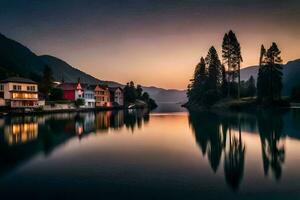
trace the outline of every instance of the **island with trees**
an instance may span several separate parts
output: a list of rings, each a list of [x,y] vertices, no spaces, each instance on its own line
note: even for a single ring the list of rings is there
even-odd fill
[[[234,32],[230,30],[229,32],[224,35],[222,46],[222,58],[220,58],[214,45],[210,48],[206,57],[201,57],[200,62],[196,65],[193,78],[191,79],[187,90],[188,102],[182,106],[186,107],[191,110],[206,109],[219,109],[223,108],[242,109],[251,109],[254,107],[284,107],[289,106],[289,102],[280,96],[283,85],[282,80],[282,63],[281,52],[276,43],[274,41],[267,50],[262,44],[259,56],[259,69],[257,82],[251,75],[247,81],[241,81],[240,70],[241,72],[241,64],[243,61],[241,50],[241,46]],[[296,90],[293,93],[294,97],[298,95]]]

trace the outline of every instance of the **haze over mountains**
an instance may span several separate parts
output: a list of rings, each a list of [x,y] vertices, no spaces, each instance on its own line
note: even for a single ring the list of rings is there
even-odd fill
[[[121,84],[113,81],[100,80],[90,75],[83,72],[60,59],[50,55],[45,55],[39,56],[34,53],[28,48],[21,44],[0,34],[0,79],[6,76],[13,76],[17,75],[19,76],[30,77],[31,73],[41,75],[46,64],[47,65],[52,68],[54,79],[59,82],[63,79],[67,82],[75,82],[79,77],[83,83],[94,84],[106,84],[110,86],[125,86]],[[155,87],[142,87],[148,94],[158,102],[185,102],[187,99],[185,90],[166,89]],[[287,63],[284,67],[283,73],[284,75],[283,80],[284,82],[283,95],[289,95],[293,86],[300,85],[300,79],[298,78],[300,75],[300,60],[296,60]],[[241,80],[247,80],[251,75],[255,78],[257,78],[258,66],[251,66],[253,67],[248,67],[241,70]]]

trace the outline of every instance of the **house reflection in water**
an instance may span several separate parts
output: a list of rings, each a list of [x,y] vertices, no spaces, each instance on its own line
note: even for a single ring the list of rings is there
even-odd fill
[[[9,145],[13,145],[17,144],[24,143],[34,140],[38,138],[38,123],[33,121],[31,122],[28,121],[22,122],[18,121],[10,123],[10,124],[4,126],[4,138],[7,144]]]
[[[96,113],[95,121],[95,125],[97,132],[106,132],[108,129],[110,125],[110,118],[112,114],[112,111],[109,111],[105,112],[100,112]]]

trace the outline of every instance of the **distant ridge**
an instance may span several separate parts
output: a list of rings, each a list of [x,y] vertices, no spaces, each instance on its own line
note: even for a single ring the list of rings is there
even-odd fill
[[[20,43],[8,38],[0,33],[0,80],[6,77],[11,76],[20,76],[29,78],[32,72],[36,74],[41,75],[46,64],[52,69],[54,77],[56,81],[61,81],[62,77],[66,82],[76,82],[79,77],[83,83],[94,84],[106,84],[113,87],[118,86],[123,86],[125,85],[112,81],[100,80],[72,66],[66,62],[59,58],[49,55],[44,55],[38,56],[28,48]],[[153,98],[158,102],[186,102],[186,91],[176,90],[167,90],[162,88],[154,87],[143,87],[144,91],[148,92],[152,98]]]
[[[75,82],[79,77],[82,83],[93,84],[106,84],[113,87],[117,86],[121,86],[123,85],[116,82],[110,81],[103,81],[96,78],[78,69],[73,67],[66,62],[60,59],[50,55],[43,55],[38,57],[46,64],[52,68],[53,74],[55,80],[60,81],[63,79],[67,82]]]
[[[282,95],[287,96],[289,96],[293,87],[296,86],[300,86],[300,59],[297,59],[293,61],[289,61],[287,64],[283,65],[283,86]],[[258,70],[258,66],[250,66],[252,67],[248,67],[241,69],[241,79],[244,80],[248,80],[251,75],[257,80]]]

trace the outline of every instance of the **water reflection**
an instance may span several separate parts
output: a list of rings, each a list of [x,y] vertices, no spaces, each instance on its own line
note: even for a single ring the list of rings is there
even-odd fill
[[[90,188],[91,194],[96,195],[108,191],[112,194],[122,194],[115,191],[128,191],[128,188],[134,188],[142,194],[154,194],[159,197],[163,194],[175,197],[169,199],[183,199],[189,194],[198,199],[215,195],[216,199],[225,195],[235,197],[242,195],[261,193],[272,194],[284,193],[299,188],[299,177],[297,173],[299,166],[299,112],[294,111],[284,112],[232,113],[213,113],[209,112],[195,113],[155,113],[150,116],[147,110],[116,111],[81,113],[69,113],[34,116],[0,118],[0,185],[10,191],[14,189],[30,189],[34,185],[41,184],[45,191],[59,190],[63,194],[77,182],[75,191],[80,193],[80,188],[84,187],[83,192]],[[57,183],[55,188],[52,183]],[[122,182],[122,186],[116,188]],[[70,165],[74,166],[69,170]]]
[[[244,176],[245,160],[247,146],[243,138],[243,132],[259,133],[261,145],[263,166],[262,166],[265,176],[268,176],[272,171],[273,177],[278,181],[282,175],[282,168],[285,158],[285,135],[283,132],[284,123],[283,118],[284,112],[267,111],[269,112],[247,113],[219,113],[219,114],[207,112],[199,113],[190,113],[189,120],[197,142],[203,155],[207,157],[213,172],[216,173],[219,167],[223,155],[224,174],[226,182],[234,191],[238,190]]]
[[[136,128],[141,128],[143,124],[149,123],[149,112],[146,110],[137,110],[125,111],[121,111],[115,111],[83,113],[64,113],[35,116],[26,116],[14,117],[0,118],[0,174],[5,171],[11,169],[19,163],[27,159],[40,152],[42,152],[47,156],[59,145],[76,136],[80,139],[85,136],[92,133],[99,134],[108,133],[111,128],[115,131],[124,127],[128,128],[133,134]]]

